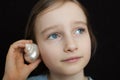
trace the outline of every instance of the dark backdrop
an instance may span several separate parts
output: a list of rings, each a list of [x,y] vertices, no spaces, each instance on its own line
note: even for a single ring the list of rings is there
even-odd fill
[[[90,14],[91,21],[93,30],[97,40],[98,44],[97,50],[96,53],[86,68],[87,74],[91,76],[97,80],[115,80],[120,76],[118,75],[119,69],[119,60],[118,60],[120,52],[120,46],[119,48],[120,43],[119,38],[119,18],[117,21],[118,15],[118,10],[119,12],[118,6],[116,1],[108,0],[81,0],[81,1],[83,4],[88,10],[88,11]],[[36,3],[37,0],[1,0],[0,3],[0,76],[1,80],[4,73],[5,61],[5,60],[8,49],[10,44],[17,40],[25,38],[24,37],[25,26],[32,6]]]

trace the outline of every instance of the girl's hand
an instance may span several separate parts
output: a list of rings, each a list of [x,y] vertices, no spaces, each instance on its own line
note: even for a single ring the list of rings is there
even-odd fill
[[[41,60],[41,59],[36,60],[34,63],[29,64],[25,64],[24,62],[23,53],[25,46],[25,44],[28,44],[33,42],[30,40],[20,40],[15,42],[10,46],[6,59],[6,65],[4,74],[3,79],[4,80],[26,80],[26,79],[31,72],[37,67]]]

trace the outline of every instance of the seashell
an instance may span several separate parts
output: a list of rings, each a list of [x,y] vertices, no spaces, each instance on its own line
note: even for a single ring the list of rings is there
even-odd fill
[[[25,61],[29,62],[27,63],[32,63],[38,59],[40,55],[39,53],[38,46],[35,44],[25,44],[25,51],[24,49],[25,52],[24,57]]]

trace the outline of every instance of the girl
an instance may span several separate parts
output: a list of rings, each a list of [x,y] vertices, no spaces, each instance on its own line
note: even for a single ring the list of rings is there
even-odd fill
[[[96,46],[96,41],[91,29],[89,25],[88,19],[86,11],[82,5],[76,0],[39,0],[35,6],[33,8],[29,19],[28,22],[26,30],[26,39],[24,40],[20,40],[13,43],[10,47],[7,55],[5,72],[4,75],[3,80],[27,80],[25,79],[32,80],[91,80],[93,79],[89,76],[84,75],[84,69],[85,67],[88,63],[90,59],[92,54],[94,53]],[[39,48],[40,58],[35,61],[35,62],[28,64],[27,65],[24,61],[23,54],[23,49],[25,48],[25,44],[33,44],[31,43],[35,43],[37,44]],[[38,66],[39,67],[40,75],[28,78],[29,74]],[[37,65],[40,64],[39,66]]]

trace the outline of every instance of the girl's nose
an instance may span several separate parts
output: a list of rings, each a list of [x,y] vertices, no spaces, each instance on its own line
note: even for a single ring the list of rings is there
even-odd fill
[[[65,41],[64,52],[68,53],[72,53],[76,51],[77,51],[78,47],[76,43],[78,42],[74,42],[76,41],[72,38],[70,39],[68,39]]]

